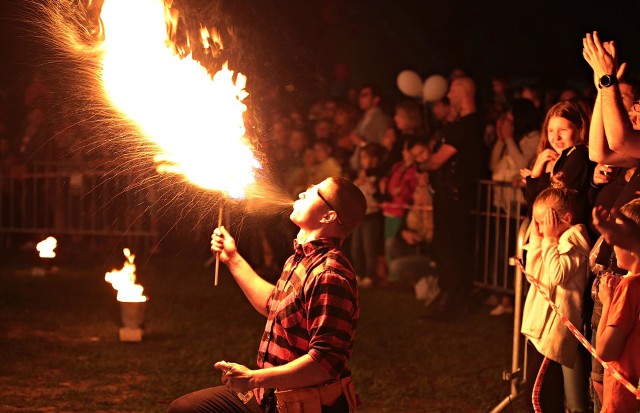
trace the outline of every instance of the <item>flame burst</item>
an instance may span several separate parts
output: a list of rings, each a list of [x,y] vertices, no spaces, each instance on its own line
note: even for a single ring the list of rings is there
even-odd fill
[[[136,133],[154,144],[158,171],[182,174],[194,184],[209,190],[217,190],[236,198],[244,197],[248,185],[255,183],[256,172],[262,167],[254,155],[246,134],[244,123],[246,77],[229,69],[227,64],[212,76],[202,64],[192,58],[190,40],[187,36],[187,45],[177,41],[178,11],[162,0],[104,0],[100,10],[100,0],[46,0],[39,10],[48,42],[82,64],[79,74],[87,78],[78,81],[81,90],[83,83],[90,84],[97,75],[102,90],[98,91],[85,87],[88,93],[98,95],[117,111],[122,122],[135,125]],[[212,56],[217,56],[222,48],[222,42],[217,32],[203,29],[193,37],[201,42]],[[95,113],[87,113],[88,118],[104,111],[96,108]]]
[[[136,267],[134,263],[135,256],[128,248],[124,248],[123,252],[126,258],[123,267],[119,270],[115,269],[105,274],[105,281],[111,283],[114,289],[118,291],[117,300],[121,302],[147,302],[147,297],[143,295],[143,287],[136,283]]]
[[[166,29],[172,26],[172,15],[169,8],[160,0],[105,0],[101,15],[105,36],[102,45],[102,84],[107,97],[127,117],[135,122],[143,133],[159,146],[161,153],[155,158],[162,163],[159,171],[181,173],[195,184],[206,189],[219,190],[235,197],[242,196],[247,186],[255,181],[255,170],[261,168],[246,140],[243,114],[247,108],[242,102],[247,95],[245,90],[246,78],[238,73],[234,82],[234,73],[226,65],[212,77],[203,66],[189,55],[183,58],[177,54]]]

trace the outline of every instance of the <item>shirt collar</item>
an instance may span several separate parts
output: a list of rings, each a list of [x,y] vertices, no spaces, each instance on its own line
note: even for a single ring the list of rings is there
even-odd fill
[[[339,238],[321,238],[317,239],[301,244],[296,240],[294,240],[294,250],[295,254],[303,254],[307,256],[311,255],[322,249],[333,247],[339,247],[342,245],[343,239]]]

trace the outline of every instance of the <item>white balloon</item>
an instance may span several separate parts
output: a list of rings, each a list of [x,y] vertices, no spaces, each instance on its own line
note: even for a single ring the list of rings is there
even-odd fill
[[[422,80],[419,75],[415,72],[410,70],[404,70],[399,73],[397,77],[397,85],[399,90],[404,94],[408,96],[414,97],[418,97],[422,96]]]
[[[422,92],[422,97],[424,102],[432,102],[437,101],[443,98],[446,94],[448,90],[448,83],[446,78],[440,75],[432,75],[425,80]]]

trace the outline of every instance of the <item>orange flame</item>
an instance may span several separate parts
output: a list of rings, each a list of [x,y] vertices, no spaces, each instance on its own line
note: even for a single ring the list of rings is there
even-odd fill
[[[136,267],[134,263],[135,256],[128,248],[124,248],[123,252],[126,258],[123,267],[119,270],[115,269],[105,274],[105,280],[112,284],[113,288],[118,291],[117,300],[123,302],[147,302],[147,297],[143,295],[143,287],[136,283]]]
[[[226,65],[212,77],[203,66],[189,55],[183,58],[176,53],[166,28],[175,28],[176,18],[162,0],[105,0],[101,15],[105,36],[102,45],[102,84],[106,95],[125,116],[135,122],[146,136],[158,145],[161,152],[155,159],[160,163],[159,172],[181,173],[196,185],[207,189],[218,190],[234,197],[242,197],[247,187],[255,181],[255,173],[260,166],[246,140],[243,114],[247,107],[242,102],[248,94],[245,90],[246,77],[238,73],[234,80],[234,73]],[[201,36],[208,46],[219,49],[221,45],[218,34],[211,35],[202,31]]]
[[[54,250],[57,246],[57,241],[54,237],[50,236],[44,240],[40,242],[35,246],[41,258],[53,258],[57,256]]]

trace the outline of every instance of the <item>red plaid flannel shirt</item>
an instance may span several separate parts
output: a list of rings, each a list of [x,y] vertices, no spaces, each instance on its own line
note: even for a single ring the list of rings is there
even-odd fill
[[[350,372],[345,364],[352,354],[356,326],[359,315],[359,303],[355,277],[352,265],[340,249],[341,240],[336,238],[326,238],[311,241],[302,245],[294,242],[295,253],[286,262],[281,276],[268,303],[269,313],[259,349],[257,363],[260,368],[283,365],[307,354],[331,375],[337,378],[349,376]]]

